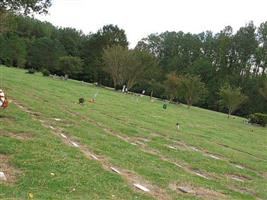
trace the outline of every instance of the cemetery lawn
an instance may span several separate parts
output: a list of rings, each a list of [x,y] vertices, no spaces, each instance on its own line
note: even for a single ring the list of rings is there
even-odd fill
[[[130,94],[126,95],[112,90],[73,80],[62,80],[58,78],[44,77],[40,74],[29,75],[23,70],[0,66],[3,74],[3,88],[11,102],[9,108],[5,110],[0,110],[0,171],[5,173],[7,180],[0,182],[0,199],[59,199],[201,199],[267,199],[267,129],[247,124],[244,118],[232,116],[229,120],[225,114],[194,107],[188,108],[184,105],[168,104],[166,111],[162,108],[163,102],[158,100],[150,101],[149,97],[142,97]],[[150,191],[145,192],[133,185],[137,183]],[[84,105],[77,104],[80,97],[85,99]],[[93,96],[97,96],[95,103],[88,102]],[[177,121],[180,125],[180,130],[175,130]]]

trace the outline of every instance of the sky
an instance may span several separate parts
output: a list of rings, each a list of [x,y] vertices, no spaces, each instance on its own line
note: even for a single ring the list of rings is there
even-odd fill
[[[198,33],[209,30],[214,32],[218,32],[228,25],[232,26],[235,32],[247,23],[252,20],[257,27],[263,22],[267,21],[267,0],[52,0],[52,6],[49,10],[49,14],[45,16],[36,16],[39,20],[51,22],[53,25],[61,27],[71,27],[81,30],[87,34],[91,32],[94,33],[105,25],[110,24],[116,25],[125,30],[128,40],[132,48],[136,45],[138,41],[152,33],[161,33],[167,31],[181,31],[185,32]]]

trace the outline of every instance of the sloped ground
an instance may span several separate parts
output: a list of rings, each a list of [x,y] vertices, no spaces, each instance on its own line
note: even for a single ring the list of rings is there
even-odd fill
[[[13,101],[8,110],[0,112],[0,157],[5,158],[5,167],[0,170],[5,172],[8,165],[7,180],[0,183],[0,199],[27,199],[29,191],[35,199],[169,199],[267,199],[267,128],[255,127],[244,123],[244,119],[237,117],[229,119],[223,114],[197,108],[188,109],[182,105],[169,105],[167,110],[162,110],[162,102],[156,101],[151,103],[148,98],[129,95],[125,95],[72,80],[64,81],[38,75],[25,74],[25,71],[9,68],[3,68],[4,78],[3,83],[8,95]],[[93,97],[98,92],[96,103],[85,103],[84,107],[76,103],[79,97],[83,97],[87,100]],[[137,183],[150,191],[144,192],[133,185]],[[181,129],[177,131],[175,125],[177,121],[181,124]]]

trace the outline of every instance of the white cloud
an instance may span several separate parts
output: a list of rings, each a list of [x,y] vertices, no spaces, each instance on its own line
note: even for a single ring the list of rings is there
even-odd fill
[[[211,30],[217,33],[227,25],[231,25],[235,30],[252,20],[257,25],[267,20],[267,12],[265,11],[267,4],[267,0],[130,0],[54,0],[53,5],[50,9],[50,14],[46,16],[38,16],[37,18],[48,21],[58,26],[68,27],[72,27],[83,30],[86,33],[95,32],[104,25],[109,24],[115,24],[124,29],[130,42],[132,48],[142,38],[151,33],[169,31],[180,31],[198,33],[207,30]]]

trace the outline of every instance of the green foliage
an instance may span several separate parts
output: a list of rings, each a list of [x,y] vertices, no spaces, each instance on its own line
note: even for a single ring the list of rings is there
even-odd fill
[[[181,95],[187,103],[189,109],[193,104],[199,103],[198,102],[201,100],[206,96],[207,91],[204,83],[201,81],[199,76],[193,76],[187,75],[183,77],[182,76],[181,87]]]
[[[83,104],[85,101],[86,100],[82,97],[80,98],[79,99],[79,104]]]
[[[99,39],[98,41],[102,43],[102,48],[109,46],[118,45],[122,46],[123,47],[127,47],[128,45],[127,37],[124,30],[119,28],[117,25],[114,25],[111,24],[103,26],[103,28],[99,30],[98,31],[95,36]]]
[[[163,109],[167,110],[165,109],[167,109],[167,104],[163,104]]]
[[[80,51],[83,39],[84,36],[82,32],[72,28],[61,28],[57,31],[56,32],[56,37],[63,46],[66,51],[67,55],[73,56],[76,57],[80,56]]]
[[[180,32],[165,32],[157,34],[152,34],[142,39],[134,49],[129,50],[127,38],[124,30],[115,25],[105,25],[95,33],[85,34],[78,30],[71,28],[58,28],[49,23],[21,15],[16,15],[1,9],[0,16],[0,63],[9,66],[24,68],[46,69],[52,73],[60,75],[67,73],[75,79],[91,82],[97,82],[102,85],[120,87],[124,83],[134,92],[139,92],[145,89],[151,96],[175,98],[182,101],[186,101],[183,94],[174,94],[178,91],[170,91],[166,86],[168,74],[175,72],[181,76],[188,74],[192,76],[198,76],[207,90],[205,99],[201,98],[196,105],[215,110],[220,110],[219,101],[220,97],[219,92],[223,84],[227,82],[234,87],[241,87],[248,100],[237,109],[236,114],[246,116],[250,113],[261,112],[267,112],[266,96],[265,87],[263,83],[266,78],[267,60],[267,22],[262,23],[258,28],[251,22],[242,27],[235,33],[229,25],[217,34],[209,31],[196,34]],[[117,72],[111,74],[103,58],[104,49],[115,46],[120,46],[126,49],[119,58],[124,63]],[[83,61],[78,70],[74,68],[63,73],[67,67],[59,68],[59,58],[64,56],[79,57]],[[42,1],[30,0],[20,3],[37,3]],[[115,73],[117,77],[114,84]],[[12,1],[4,1],[8,4]]]
[[[16,35],[12,35],[8,37],[5,37],[0,35],[0,47],[1,45],[0,52],[0,57],[2,61],[2,63],[9,66],[20,67],[24,67],[27,58],[27,48],[26,43],[24,39],[19,37]]]
[[[103,56],[103,61],[104,65],[103,70],[109,74],[112,77],[115,89],[119,85],[126,84],[128,89],[131,89],[138,81],[142,81],[145,78],[143,74],[145,74],[148,69],[152,66],[157,64],[156,63],[155,59],[152,55],[145,51],[133,50],[129,50],[125,47],[117,45],[113,46],[104,49]]]
[[[49,76],[50,74],[50,72],[46,69],[42,69],[41,71],[43,76]]]
[[[259,88],[259,92],[266,101],[267,101],[267,80],[265,80],[262,85],[263,86]]]
[[[39,14],[48,12],[48,8],[51,6],[51,0],[4,0],[0,2],[0,9],[7,10],[14,12],[21,12],[25,14],[26,15],[32,13],[39,13]]]
[[[143,82],[147,83],[151,85],[152,81],[156,78],[158,79],[161,75],[160,73],[160,69],[158,61],[155,56],[147,51],[135,49],[131,51],[132,57],[132,63],[126,66],[126,71],[125,71],[127,79],[127,84],[128,88],[132,88],[135,84]]]
[[[59,58],[59,70],[65,74],[65,75],[69,75],[71,76],[77,74],[81,72],[81,68],[83,63],[81,59],[78,57],[68,56],[64,56]]]
[[[113,81],[114,88],[119,85],[123,85],[126,80],[125,81],[124,72],[124,68],[129,64],[130,58],[130,53],[127,48],[117,45],[115,46],[109,47],[104,49],[103,56],[104,68],[103,68],[111,77]]]
[[[267,114],[259,113],[256,113],[249,115],[249,123],[256,124],[258,124],[264,127],[266,126],[267,122]]]
[[[28,69],[27,73],[30,74],[35,74],[36,72],[36,70],[32,68]]]
[[[4,10],[0,9],[0,34],[6,33],[6,32],[10,31],[12,20],[12,15],[8,12]]]
[[[176,97],[177,97],[181,88],[181,77],[178,77],[175,72],[173,72],[169,74],[168,73],[167,78],[164,83],[165,87],[165,92],[168,97],[169,97],[170,101],[171,101]]]
[[[52,72],[56,71],[56,69],[58,65],[59,58],[65,55],[65,51],[63,46],[57,40],[53,40],[49,38],[45,37],[41,38],[39,38],[33,41],[29,48],[28,59],[28,60],[30,67],[38,69],[46,69]]]
[[[247,96],[243,95],[241,91],[241,88],[233,88],[229,85],[224,85],[220,90],[219,94],[221,99],[220,100],[220,104],[228,109],[228,119],[230,115],[240,107],[242,103],[243,103],[247,100]]]
[[[47,22],[42,22],[36,19],[29,17],[25,16],[25,17],[18,16],[14,16],[14,20],[15,28],[13,31],[18,35],[21,37],[25,38],[29,38],[31,40],[35,40],[33,39],[45,37],[50,38],[54,37],[54,35],[56,31],[56,27],[55,27],[51,24]]]

